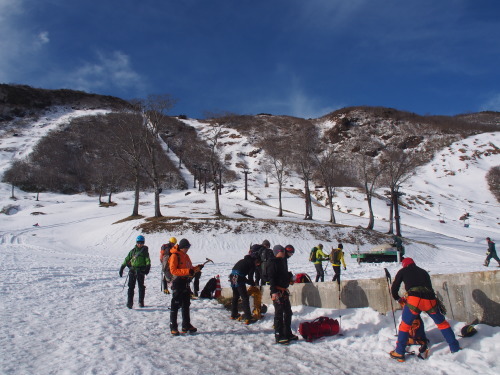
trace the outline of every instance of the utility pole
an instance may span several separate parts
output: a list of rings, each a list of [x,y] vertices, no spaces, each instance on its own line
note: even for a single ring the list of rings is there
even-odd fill
[[[250,172],[248,167],[244,167],[243,173],[245,174],[245,200],[248,200],[247,196],[248,188],[248,174],[252,172]]]

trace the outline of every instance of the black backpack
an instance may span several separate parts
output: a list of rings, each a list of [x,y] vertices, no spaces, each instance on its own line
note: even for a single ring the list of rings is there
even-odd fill
[[[200,298],[207,298],[212,299],[213,297],[213,293],[216,291],[217,281],[215,277],[212,277],[207,283],[203,289],[200,294]]]
[[[250,247],[249,254],[252,258],[256,259],[260,259],[261,257],[261,251],[266,248],[262,245],[258,244],[255,244]]]
[[[262,246],[262,248],[260,252],[261,266],[261,278],[264,282],[268,282],[269,281],[268,274],[268,269],[267,271],[269,261],[270,261],[275,258],[274,254],[272,250]]]

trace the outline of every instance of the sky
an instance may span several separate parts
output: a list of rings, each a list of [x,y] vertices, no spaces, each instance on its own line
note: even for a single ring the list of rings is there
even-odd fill
[[[146,97],[151,94],[169,94],[178,101],[171,114],[184,114],[193,118],[203,118],[210,114],[228,112],[243,114],[271,113],[316,118],[343,107],[361,105],[385,106],[417,113],[450,115],[489,110],[500,111],[500,3],[496,0],[453,0],[412,2],[393,0],[210,0],[144,0],[139,2],[131,0],[0,0],[0,83],[16,83],[51,89],[68,88],[129,99]]]

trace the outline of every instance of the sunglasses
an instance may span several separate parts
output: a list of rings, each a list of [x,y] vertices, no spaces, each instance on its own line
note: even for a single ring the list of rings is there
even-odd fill
[[[138,241],[137,244],[143,244],[146,242],[142,241]]]

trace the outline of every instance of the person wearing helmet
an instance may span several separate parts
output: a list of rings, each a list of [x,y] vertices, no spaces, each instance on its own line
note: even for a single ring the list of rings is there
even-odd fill
[[[277,245],[273,247],[274,258],[269,263],[268,270],[271,297],[275,309],[274,326],[276,343],[286,345],[292,340],[296,340],[299,338],[292,333],[291,327],[292,315],[293,315],[289,298],[290,293],[288,289],[290,282],[290,275],[288,268],[287,259],[293,255],[295,250],[290,244],[285,247]]]
[[[401,303],[405,303],[402,314],[396,346],[395,350],[390,352],[390,357],[400,362],[405,362],[405,350],[409,337],[409,332],[415,319],[417,319],[423,311],[427,312],[436,324],[449,346],[452,354],[460,350],[459,344],[452,329],[439,308],[437,298],[433,289],[430,277],[428,272],[417,266],[412,258],[405,258],[402,262],[403,267],[396,275],[393,283],[391,287],[391,293],[394,299]],[[405,301],[399,295],[399,289],[403,282],[408,295]]]
[[[170,292],[168,288],[168,279],[167,275],[169,274],[168,266],[168,262],[171,252],[172,248],[177,244],[177,240],[175,237],[171,237],[168,243],[162,245],[160,252],[160,260],[162,267],[162,289],[165,294],[169,294]]]
[[[254,287],[255,283],[253,277],[256,268],[260,266],[261,262],[259,252],[249,252],[249,254],[244,256],[244,258],[238,261],[234,266],[229,276],[229,279],[233,294],[231,308],[231,319],[236,320],[242,320],[246,325],[251,324],[257,321],[252,315],[250,309],[249,296],[246,288],[246,284]],[[242,300],[243,316],[238,313],[238,302],[240,298]]]
[[[130,309],[133,307],[134,291],[136,282],[137,282],[139,291],[139,306],[144,308],[145,287],[144,283],[145,277],[150,271],[151,263],[147,246],[145,246],[145,240],[144,236],[140,235],[136,239],[136,244],[133,249],[129,252],[120,268],[119,275],[122,278],[125,267],[129,267],[128,284],[128,298],[126,306]]]

